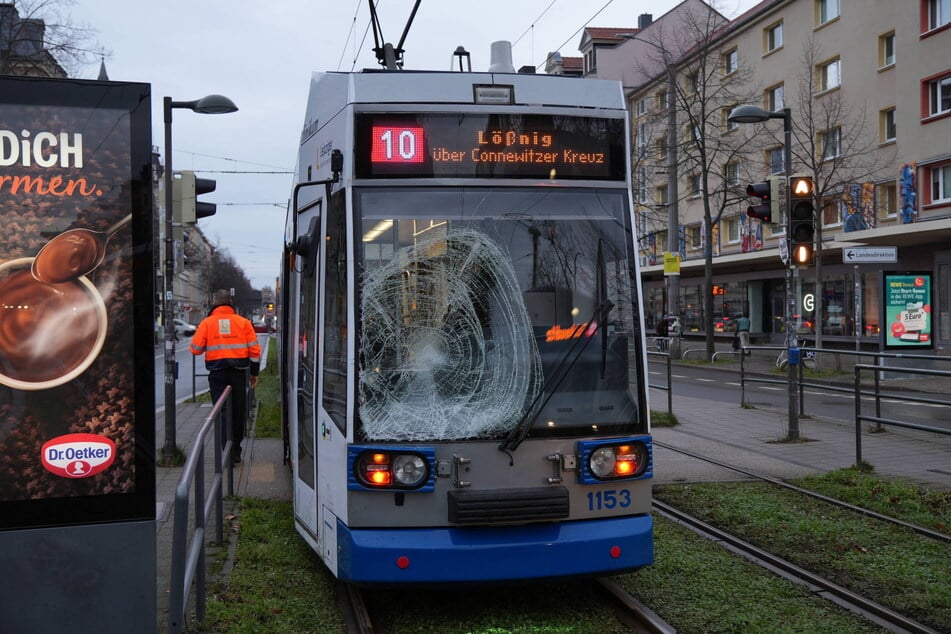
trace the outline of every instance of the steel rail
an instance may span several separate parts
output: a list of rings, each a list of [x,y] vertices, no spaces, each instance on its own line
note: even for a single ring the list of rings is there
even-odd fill
[[[715,541],[720,541],[728,545],[729,549],[757,564],[773,571],[790,580],[808,586],[815,586],[836,597],[837,604],[865,617],[874,616],[873,622],[877,620],[899,629],[892,629],[893,632],[909,632],[917,634],[937,634],[936,630],[930,628],[872,600],[845,588],[821,576],[804,569],[785,559],[775,555],[699,519],[655,499],[653,502],[655,510],[662,516]]]
[[[716,465],[794,491],[887,523],[895,524],[921,535],[938,541],[951,542],[951,535],[939,532],[886,515],[791,484],[783,480],[710,458],[658,441],[655,437],[652,444]]]

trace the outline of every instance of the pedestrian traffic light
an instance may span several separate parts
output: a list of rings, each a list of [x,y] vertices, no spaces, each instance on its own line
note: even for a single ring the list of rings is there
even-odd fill
[[[771,177],[765,181],[758,183],[748,185],[746,192],[750,196],[758,197],[762,201],[758,204],[750,205],[747,210],[747,216],[769,223],[777,221],[780,217],[779,208],[779,183],[778,179]]]
[[[814,241],[815,233],[814,220],[815,210],[813,198],[814,192],[814,182],[812,178],[807,176],[792,176],[789,183],[790,207],[790,216],[788,236],[792,263],[798,266],[807,267],[812,263],[814,255]]]
[[[193,171],[185,170],[175,173],[173,180],[173,221],[180,224],[194,224],[198,219],[216,214],[216,204],[198,201],[197,197],[202,194],[209,193],[216,190],[216,181],[212,179],[196,178]]]

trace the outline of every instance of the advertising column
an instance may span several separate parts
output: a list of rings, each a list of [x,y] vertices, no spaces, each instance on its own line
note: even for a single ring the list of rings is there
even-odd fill
[[[156,619],[154,392],[150,87],[146,84],[0,77],[0,215],[4,229],[0,234],[0,567],[7,582],[0,596],[0,630],[14,632],[52,631],[113,632],[154,631]]]

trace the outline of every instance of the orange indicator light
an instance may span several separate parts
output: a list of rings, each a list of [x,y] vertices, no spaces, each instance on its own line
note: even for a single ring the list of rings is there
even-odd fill
[[[627,475],[634,472],[633,461],[629,460],[619,460],[615,465],[615,473],[619,475]]]
[[[390,484],[391,480],[391,476],[389,471],[377,470],[369,473],[369,478],[372,483],[378,485],[386,485]]]

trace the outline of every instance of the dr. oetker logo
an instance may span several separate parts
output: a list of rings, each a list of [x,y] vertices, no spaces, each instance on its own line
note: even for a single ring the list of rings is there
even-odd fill
[[[114,442],[107,437],[93,434],[78,433],[65,435],[49,440],[43,445],[41,459],[44,468],[56,475],[69,478],[85,478],[102,472],[114,462],[116,447]]]

